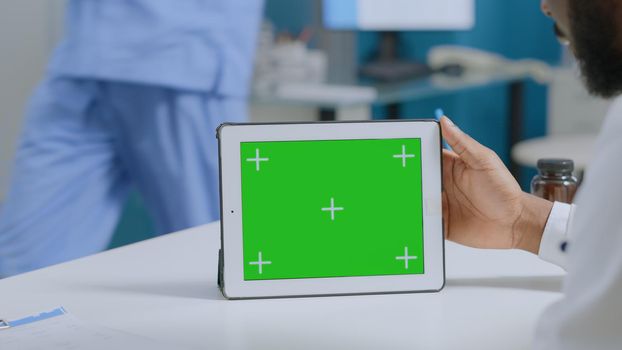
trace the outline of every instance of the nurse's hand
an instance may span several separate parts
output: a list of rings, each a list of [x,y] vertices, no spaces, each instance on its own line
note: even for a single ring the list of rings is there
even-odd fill
[[[457,243],[476,248],[505,249],[522,249],[538,254],[543,231],[552,207],[552,203],[521,191],[520,187],[498,156],[491,150],[483,146],[463,132],[445,116],[441,121],[442,135],[454,151],[443,150],[443,176],[444,184],[443,207],[446,238]]]

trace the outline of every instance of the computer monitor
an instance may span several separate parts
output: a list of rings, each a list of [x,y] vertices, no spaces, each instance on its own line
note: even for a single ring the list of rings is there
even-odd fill
[[[473,28],[475,21],[475,0],[324,0],[323,12],[325,25],[328,29],[343,30],[371,30],[386,31],[409,30],[467,30]]]
[[[475,0],[323,0],[323,17],[325,28],[332,30],[348,30],[381,31],[381,37],[376,54],[372,61],[361,67],[360,71],[363,76],[382,81],[393,81],[426,76],[434,72],[427,64],[403,60],[399,58],[400,37],[397,31],[409,31],[413,30],[430,31],[446,30],[451,31],[472,29],[475,24]],[[461,71],[461,67],[443,67],[442,71],[456,73]]]

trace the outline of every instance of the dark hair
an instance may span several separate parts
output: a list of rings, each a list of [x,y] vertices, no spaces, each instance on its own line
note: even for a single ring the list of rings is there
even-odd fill
[[[573,45],[585,81],[589,91],[595,95],[606,97],[613,97],[622,93],[622,40],[621,26],[617,22],[617,18],[620,14],[620,1],[614,0],[568,0],[569,7],[570,27]]]

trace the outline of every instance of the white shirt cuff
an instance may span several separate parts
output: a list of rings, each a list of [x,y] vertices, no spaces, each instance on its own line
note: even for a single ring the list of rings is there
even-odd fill
[[[555,202],[548,219],[544,230],[540,246],[539,257],[544,260],[564,268],[566,267],[566,253],[568,245],[568,233],[575,206],[573,205],[557,202]]]

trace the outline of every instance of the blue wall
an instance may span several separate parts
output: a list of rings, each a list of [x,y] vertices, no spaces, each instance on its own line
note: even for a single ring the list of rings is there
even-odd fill
[[[312,25],[314,21],[314,2],[319,0],[266,0],[265,16],[273,22],[278,31],[284,31],[296,34],[305,28]]]
[[[552,33],[552,22],[540,13],[539,1],[511,0],[477,0],[476,26],[473,30],[461,32],[403,32],[401,36],[403,45],[402,54],[406,57],[420,60],[424,60],[430,47],[443,44],[462,45],[494,52],[513,59],[528,58],[537,58],[556,65],[561,58],[561,50]],[[448,115],[466,131],[479,141],[495,150],[506,162],[510,159],[507,151],[508,95],[507,87],[502,85],[473,89],[462,93],[412,102],[404,104],[402,110],[404,115],[415,117],[430,116],[436,107],[443,107]],[[266,14],[276,25],[278,29],[296,32],[313,23],[313,0],[267,0]],[[544,135],[546,131],[546,88],[535,83],[528,83],[525,103],[526,112],[523,138],[529,138]],[[378,34],[373,32],[362,32],[358,35],[359,61],[363,62],[373,55],[373,51],[378,39]],[[376,118],[383,118],[386,114],[384,108],[375,108],[374,114]],[[532,174],[528,172],[524,172],[521,183],[525,188]]]
[[[109,245],[110,249],[119,247],[151,238],[155,237],[155,229],[152,218],[146,210],[141,197],[136,192],[132,192],[125,205],[122,217],[121,217],[114,234]]]
[[[498,53],[513,59],[528,58],[537,58],[554,64],[559,62],[561,50],[552,33],[550,21],[541,14],[537,1],[513,0],[477,0],[476,28],[466,32],[409,32],[403,34],[403,54],[407,57],[424,60],[429,47],[441,44],[464,45]],[[420,116],[429,115],[436,106],[442,106],[462,128],[473,135],[476,139],[494,149],[507,161],[509,157],[505,149],[508,100],[507,89],[503,86],[476,89],[463,93],[416,103],[409,103],[404,106],[405,115]],[[543,136],[546,130],[546,89],[534,83],[529,85],[527,90],[525,132],[524,137]],[[361,35],[361,41],[372,41],[376,39],[373,34],[366,33]],[[360,52],[362,58],[368,56],[369,52]]]

